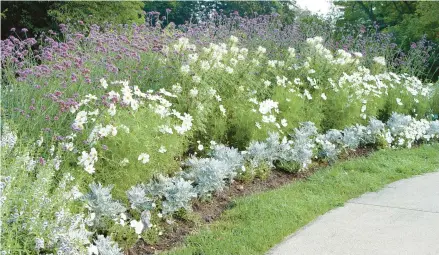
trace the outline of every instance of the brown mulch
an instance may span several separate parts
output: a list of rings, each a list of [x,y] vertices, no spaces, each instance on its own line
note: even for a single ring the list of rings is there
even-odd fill
[[[197,200],[192,204],[193,211],[201,220],[204,224],[208,224],[219,218],[223,212],[235,206],[233,200],[236,198],[261,192],[277,188],[301,179],[306,179],[319,169],[328,165],[326,162],[319,162],[314,164],[305,172],[293,173],[289,173],[276,170],[271,171],[270,175],[265,179],[255,179],[249,182],[236,181],[230,186],[223,191],[215,193],[209,201],[203,201]],[[164,233],[156,243],[152,244],[148,244],[144,240],[140,239],[134,247],[125,252],[125,254],[132,255],[140,255],[155,254],[161,251],[169,250],[183,241],[186,236],[196,229],[201,224],[190,220],[180,219],[176,219],[174,224],[168,226]],[[357,157],[366,156],[375,150],[372,148],[361,148],[344,154],[339,157],[340,160],[346,160]]]

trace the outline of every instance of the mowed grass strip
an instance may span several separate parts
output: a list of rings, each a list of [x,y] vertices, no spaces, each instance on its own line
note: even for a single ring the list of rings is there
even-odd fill
[[[359,196],[364,193],[378,190],[387,184],[405,178],[420,174],[439,170],[439,144],[423,145],[417,148],[396,150],[383,150],[372,153],[368,156],[337,163],[332,166],[321,169],[307,179],[296,182],[277,189],[236,199],[236,206],[224,213],[219,220],[212,224],[204,226],[196,233],[188,237],[183,245],[165,254],[207,255],[214,254],[246,254],[250,255],[263,254],[286,237],[321,215],[336,207],[341,206],[348,200]]]

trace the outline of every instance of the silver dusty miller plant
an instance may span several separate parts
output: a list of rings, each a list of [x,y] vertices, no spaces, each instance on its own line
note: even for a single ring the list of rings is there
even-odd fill
[[[93,213],[95,213],[95,223],[99,224],[102,217],[106,217],[115,218],[119,214],[126,211],[126,208],[119,202],[113,199],[111,194],[112,186],[105,187],[100,184],[93,183],[89,185],[91,191],[83,197],[87,204],[86,207]]]

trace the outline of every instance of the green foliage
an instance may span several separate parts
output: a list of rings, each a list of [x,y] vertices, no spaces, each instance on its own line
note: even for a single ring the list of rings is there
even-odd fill
[[[439,3],[432,1],[391,1],[387,2],[373,1],[337,1],[335,4],[344,8],[344,13],[343,18],[338,21],[338,25],[354,24],[375,25],[381,30],[396,33],[398,43],[403,43],[407,46],[412,42],[421,39],[424,34],[427,35],[427,39],[438,42],[439,25],[437,17],[439,10]]]
[[[78,21],[82,21],[87,24],[93,24],[102,25],[106,23],[113,24],[133,24],[131,23],[141,24],[145,22],[143,10],[144,3],[140,1],[127,1],[113,2],[109,1],[99,2],[72,1],[70,2],[64,2],[55,4],[48,12],[49,17],[51,17],[59,23],[77,23]]]

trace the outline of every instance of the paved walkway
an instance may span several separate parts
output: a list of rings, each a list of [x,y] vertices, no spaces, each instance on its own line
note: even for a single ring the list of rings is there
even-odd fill
[[[365,194],[348,202],[342,207],[333,210],[320,217],[286,239],[267,253],[273,255],[384,255],[439,255],[439,171],[392,183],[378,192]]]

